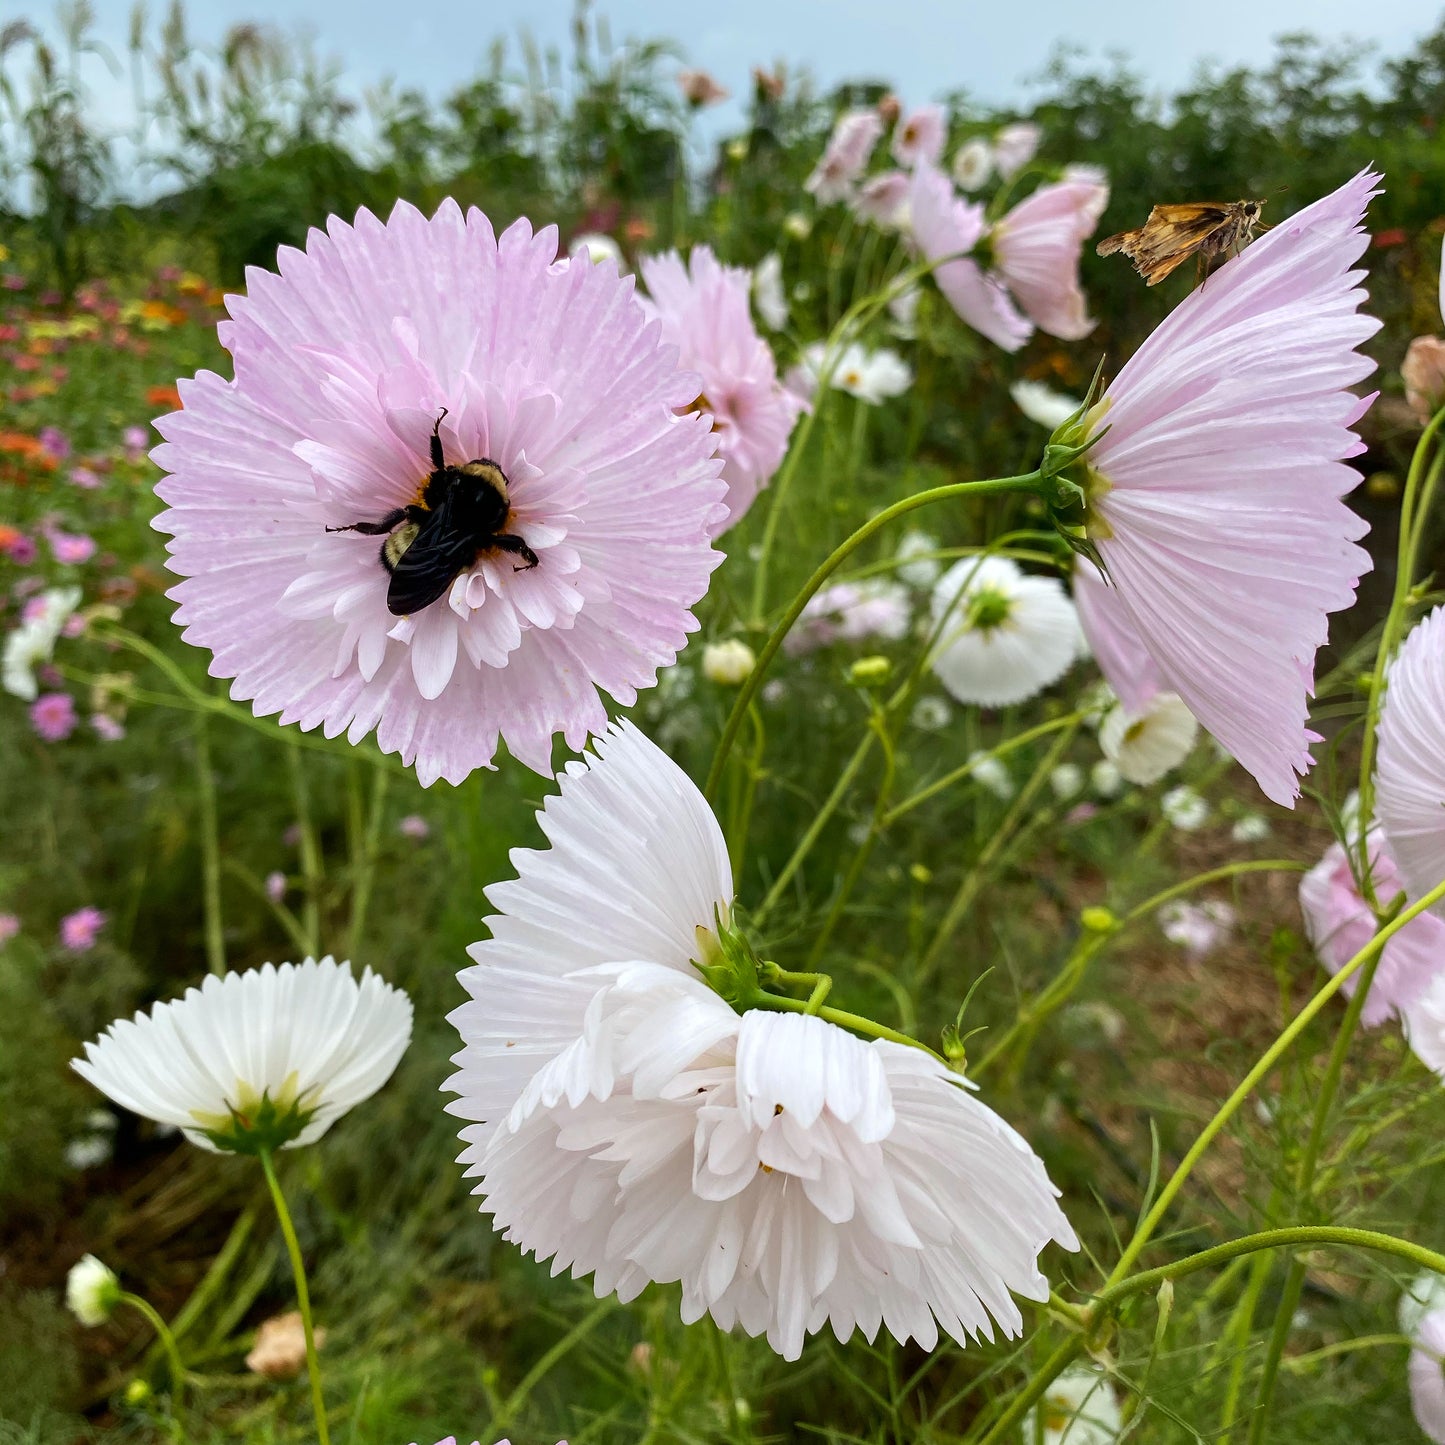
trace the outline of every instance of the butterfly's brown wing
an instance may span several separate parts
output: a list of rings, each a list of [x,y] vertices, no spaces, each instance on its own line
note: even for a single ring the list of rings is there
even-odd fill
[[[1221,203],[1180,203],[1155,205],[1143,227],[1107,238],[1096,248],[1101,256],[1123,251],[1151,287],[1161,281],[1187,259],[1206,247],[1221,229],[1233,232],[1237,225],[1238,205]]]

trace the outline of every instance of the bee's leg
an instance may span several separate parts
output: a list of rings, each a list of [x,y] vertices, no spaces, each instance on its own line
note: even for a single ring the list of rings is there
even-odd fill
[[[441,471],[445,466],[445,462],[443,450],[439,435],[439,429],[441,422],[448,413],[448,408],[442,407],[434,423],[433,432],[430,439],[430,455],[434,471]]]
[[[411,508],[403,507],[394,510],[375,522],[359,522],[338,527],[329,527],[325,529],[328,533],[348,531],[354,531],[367,535],[380,535],[391,531],[410,516]]]
[[[494,544],[499,551],[520,555],[524,560],[524,564],[520,566],[514,565],[514,571],[529,570],[537,566],[540,561],[535,553],[521,537],[509,534],[499,534],[494,539]]]

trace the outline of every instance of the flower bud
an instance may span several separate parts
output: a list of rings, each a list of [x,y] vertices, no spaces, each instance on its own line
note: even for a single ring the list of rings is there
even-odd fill
[[[1410,343],[1401,367],[1401,373],[1405,386],[1406,401],[1423,424],[1445,403],[1445,341],[1433,336],[1415,337]]]
[[[1118,925],[1117,917],[1108,908],[1100,906],[1090,906],[1083,909],[1080,916],[1081,924],[1086,931],[1097,933],[1107,933],[1113,931]]]
[[[741,639],[731,638],[718,643],[708,644],[704,650],[702,665],[703,674],[710,681],[723,686],[739,686],[747,680],[754,668],[756,659],[752,649]]]
[[[892,661],[885,656],[879,655],[871,655],[856,660],[849,669],[847,676],[850,684],[865,688],[881,686],[887,681],[892,671]]]
[[[108,1320],[121,1299],[122,1292],[118,1278],[113,1271],[93,1255],[87,1254],[72,1267],[67,1277],[66,1292],[66,1305],[85,1327],[95,1327]]]

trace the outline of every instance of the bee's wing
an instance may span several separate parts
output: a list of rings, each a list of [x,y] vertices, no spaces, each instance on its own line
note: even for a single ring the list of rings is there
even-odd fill
[[[419,611],[443,596],[461,571],[475,560],[477,549],[476,539],[456,525],[453,506],[449,497],[430,513],[413,542],[401,556],[392,571],[387,597],[388,610],[394,615],[402,616]]]

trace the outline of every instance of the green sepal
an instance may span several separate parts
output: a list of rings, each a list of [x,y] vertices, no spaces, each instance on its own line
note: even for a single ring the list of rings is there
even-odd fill
[[[740,1011],[748,1007],[760,991],[760,969],[757,957],[739,925],[735,911],[725,922],[721,908],[715,910],[713,929],[699,927],[696,932],[700,955],[693,960],[694,965],[711,988],[731,1006]]]
[[[201,1128],[200,1132],[221,1150],[257,1157],[264,1151],[272,1152],[292,1142],[302,1134],[316,1113],[315,1108],[303,1108],[297,1103],[279,1106],[270,1099],[269,1089],[252,1110],[242,1114],[233,1108],[229,1109],[231,1124],[229,1128]]]

